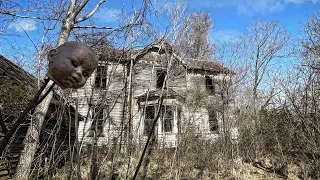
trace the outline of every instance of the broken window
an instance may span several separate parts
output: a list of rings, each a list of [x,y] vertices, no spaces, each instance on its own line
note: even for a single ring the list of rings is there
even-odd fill
[[[173,107],[171,106],[163,106],[162,111],[162,126],[163,132],[172,132],[173,128],[173,122],[174,118]]]
[[[93,107],[92,108],[92,113],[91,117],[92,119],[92,123],[90,128],[90,132],[89,136],[93,136],[94,132],[96,132],[97,136],[103,136],[103,129],[105,117],[104,115],[106,108],[106,107],[101,105],[97,105]]]
[[[209,128],[210,132],[214,132],[218,131],[218,123],[217,112],[215,111],[208,111],[209,121]]]
[[[206,86],[207,91],[211,94],[215,94],[215,84],[212,78],[208,76],[205,76],[205,80]]]
[[[166,74],[167,76],[167,71],[164,69],[160,69],[162,70],[157,70],[157,82],[156,87],[159,88],[163,88],[161,87],[166,86],[165,80]]]
[[[102,89],[106,89],[107,81],[107,67],[105,66],[98,66],[96,70],[95,85],[96,88]]]
[[[172,106],[162,106],[160,116],[162,127],[162,131],[165,132],[171,132],[173,131],[174,113],[174,107]],[[158,106],[147,106],[145,112],[144,135],[148,135],[150,132],[152,128],[153,123],[155,118],[156,112],[156,107]]]
[[[147,106],[145,110],[145,116],[144,120],[145,118],[144,129],[144,135],[148,135],[152,129],[153,121],[155,117],[155,106]]]

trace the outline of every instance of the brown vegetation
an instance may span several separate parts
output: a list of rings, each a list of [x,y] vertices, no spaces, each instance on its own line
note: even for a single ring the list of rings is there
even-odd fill
[[[119,26],[105,33],[106,27],[78,27],[74,25],[93,16],[89,13],[82,18],[76,18],[88,1],[83,0],[79,5],[72,0],[61,3],[58,9],[49,16],[44,16],[39,9],[41,23],[55,24],[50,28],[45,28],[44,37],[59,24],[63,25],[61,29],[58,44],[67,40],[72,33],[75,38],[94,46],[106,66],[92,83],[91,89],[81,89],[77,91],[61,91],[58,99],[54,99],[53,105],[52,130],[38,126],[38,132],[49,136],[49,140],[40,145],[35,141],[29,143],[35,144],[35,149],[26,151],[36,155],[27,163],[34,163],[27,168],[18,168],[24,178],[65,179],[131,179],[138,168],[139,159],[142,163],[137,178],[142,179],[320,179],[320,86],[319,82],[320,32],[320,11],[316,12],[304,26],[304,39],[293,41],[286,29],[275,21],[269,22],[255,21],[249,27],[249,31],[236,44],[214,45],[210,44],[208,37],[212,25],[210,15],[204,12],[194,14],[183,18],[185,5],[180,3],[167,10],[170,23],[163,38],[171,44],[170,48],[164,43],[166,48],[150,46],[138,52],[136,45],[146,45],[157,37],[148,20],[148,13],[161,17],[149,1],[145,1],[139,11],[134,11],[131,16],[124,14]],[[135,103],[145,100],[150,94],[155,96],[154,114],[149,126],[156,125],[157,120],[163,116],[163,100],[165,96],[175,97],[179,102],[183,102],[190,115],[186,117],[178,117],[185,120],[179,123],[176,146],[165,147],[162,142],[157,140],[157,134],[150,131],[150,146],[145,146],[147,135],[136,137],[134,133]],[[0,100],[2,120],[10,116],[15,119],[34,93],[34,87],[0,75]],[[156,82],[157,90],[145,89],[144,93],[135,99],[132,93],[142,85],[135,81],[134,77],[139,71],[148,68],[129,58],[138,53],[145,55],[151,52],[167,58],[164,64],[159,63],[163,68],[159,74],[161,81]],[[166,88],[169,75],[186,79],[183,73],[193,73],[197,71],[214,72],[231,75],[213,82],[208,75],[190,77],[195,87],[177,93]],[[219,129],[213,124],[209,131],[218,138],[214,139],[203,139],[203,134],[195,124],[196,120],[195,115],[200,106],[220,112]],[[284,61],[291,56],[299,61],[297,66],[291,68],[285,76],[281,74],[282,69],[273,64],[274,61]],[[37,75],[40,83],[41,61],[44,57],[46,46],[43,37],[42,45],[37,55]],[[3,11],[0,6],[0,14],[15,17],[19,13],[29,12],[25,10],[14,12]],[[185,62],[186,71],[180,71],[180,64],[172,60],[179,56],[181,62]],[[116,108],[121,109],[121,113],[117,114],[119,122],[109,114]],[[86,116],[82,116],[75,110],[87,106]],[[90,126],[86,132],[79,128],[79,122]],[[208,98],[214,90],[219,100]],[[140,105],[141,112],[146,112],[147,106]],[[120,124],[112,131],[110,127],[116,123]],[[146,147],[146,155],[141,159],[144,147]],[[147,75],[143,78],[151,81],[152,77]],[[187,68],[191,66],[196,67],[192,72]],[[62,8],[66,3],[70,5],[68,9]],[[201,90],[202,85],[211,87]],[[70,104],[75,108],[64,108]],[[59,152],[60,148],[69,150]],[[112,58],[112,65],[107,63]],[[93,94],[100,94],[97,99]],[[114,131],[119,132],[115,138]],[[96,79],[100,84],[95,86]],[[84,135],[90,130],[89,136]]]

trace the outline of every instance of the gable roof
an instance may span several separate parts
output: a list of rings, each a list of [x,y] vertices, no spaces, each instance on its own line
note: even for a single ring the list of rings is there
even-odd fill
[[[95,49],[95,51],[96,51],[100,61],[104,61],[108,60],[117,62],[122,63],[126,63],[130,62],[131,55],[136,53],[136,50],[122,50],[109,47],[100,47]]]
[[[160,38],[155,41],[149,45],[142,49],[136,50],[120,50],[112,48],[107,48],[99,49],[99,55],[100,61],[110,60],[115,61],[121,63],[130,63],[130,60],[139,61],[143,57],[150,52],[157,52],[161,54],[167,53],[172,55],[181,62],[181,63],[187,70],[194,71],[211,73],[215,74],[220,73],[231,74],[235,73],[222,65],[214,61],[202,59],[185,58],[181,58],[175,51],[171,45],[164,39]]]
[[[235,73],[222,65],[214,61],[204,60],[198,59],[186,58],[182,60],[186,65],[188,70],[194,71],[194,70],[198,71],[202,71],[206,72],[215,73],[233,74]]]
[[[6,76],[14,79],[20,82],[26,83],[34,88],[38,87],[37,86],[37,83],[36,78],[35,78],[29,73],[25,71],[21,68],[12,62],[1,55],[0,56],[0,76]]]

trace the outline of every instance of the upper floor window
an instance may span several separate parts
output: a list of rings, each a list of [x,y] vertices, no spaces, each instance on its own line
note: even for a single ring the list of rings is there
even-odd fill
[[[157,70],[156,75],[157,75],[156,79],[157,77],[156,82],[157,83],[156,86],[158,88],[163,88],[161,87],[166,86],[165,80],[167,73],[168,72],[164,69],[159,69],[161,70]]]
[[[98,66],[96,70],[95,83],[95,87],[101,89],[106,89],[107,81],[107,67],[105,66]]]
[[[205,80],[206,86],[207,91],[211,94],[215,94],[215,85],[214,81],[211,77],[207,76],[205,76]]]
[[[217,112],[215,111],[208,110],[209,122],[209,128],[210,132],[214,132],[218,131],[218,123]]]

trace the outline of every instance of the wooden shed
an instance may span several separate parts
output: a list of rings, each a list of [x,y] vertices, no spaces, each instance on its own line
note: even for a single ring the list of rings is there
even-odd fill
[[[36,154],[32,164],[31,177],[38,178],[54,173],[56,169],[62,166],[67,160],[69,156],[70,150],[73,146],[76,136],[74,116],[75,110],[72,106],[64,102],[63,98],[55,91],[45,119],[44,126],[41,130],[41,135]],[[37,82],[35,77],[4,57],[0,55],[0,101],[1,111],[0,115],[1,127],[0,134],[2,139],[5,133],[6,129],[9,129],[37,91]],[[23,122],[15,133],[5,151],[0,158],[0,179],[6,179],[11,178],[14,176],[21,152],[24,147],[24,143],[29,141],[25,138],[28,128],[32,120],[31,112]]]

